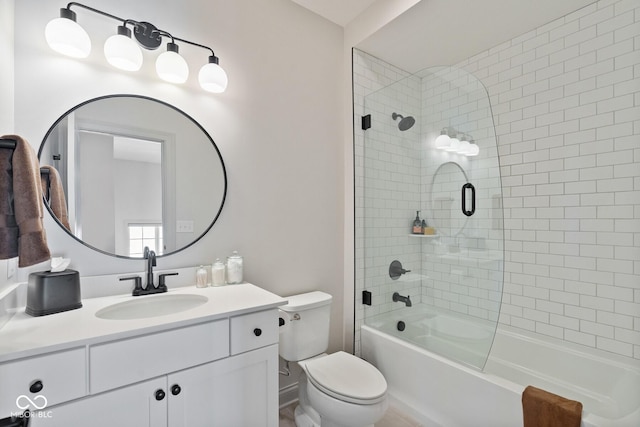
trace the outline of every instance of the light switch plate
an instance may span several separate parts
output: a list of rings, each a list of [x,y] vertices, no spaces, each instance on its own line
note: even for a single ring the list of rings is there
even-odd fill
[[[194,221],[190,220],[178,220],[176,226],[176,232],[181,233],[186,233],[193,232],[194,230]]]

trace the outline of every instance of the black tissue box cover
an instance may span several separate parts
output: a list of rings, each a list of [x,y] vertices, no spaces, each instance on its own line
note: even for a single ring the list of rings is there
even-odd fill
[[[31,273],[28,280],[26,313],[32,316],[41,316],[76,309],[82,307],[80,289],[80,285],[79,272],[68,269],[60,272],[55,272],[47,271]]]

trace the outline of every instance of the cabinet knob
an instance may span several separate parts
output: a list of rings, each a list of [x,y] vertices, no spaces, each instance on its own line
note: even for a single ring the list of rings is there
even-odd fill
[[[156,390],[155,395],[156,400],[159,401],[163,400],[165,396],[165,392],[161,389],[157,389],[159,390]]]
[[[36,393],[40,392],[43,388],[44,387],[42,381],[40,380],[36,380],[30,384],[29,391],[32,393]]]
[[[259,328],[255,328],[253,331],[255,336],[259,337],[260,335],[261,337],[262,332],[263,331]]]
[[[177,384],[176,384],[171,387],[171,391],[172,395],[176,396],[177,395],[181,392],[181,387]]]

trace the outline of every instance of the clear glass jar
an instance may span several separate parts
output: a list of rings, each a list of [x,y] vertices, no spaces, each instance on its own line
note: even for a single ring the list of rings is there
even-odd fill
[[[242,283],[243,279],[243,259],[236,250],[231,255],[227,257],[227,264],[226,268],[227,278],[227,284],[235,284]]]
[[[212,267],[212,286],[221,286],[225,284],[225,278],[226,268],[224,263],[218,258],[217,258]]]
[[[207,287],[207,275],[208,277],[207,271],[202,264],[196,271],[196,287],[201,288]]]

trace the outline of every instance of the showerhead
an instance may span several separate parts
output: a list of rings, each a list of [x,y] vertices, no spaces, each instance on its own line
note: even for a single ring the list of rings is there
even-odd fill
[[[398,122],[398,127],[400,131],[405,131],[411,128],[415,123],[415,119],[411,116],[407,116],[405,117],[401,115],[394,112],[393,114],[392,112],[392,119],[397,121],[397,117],[401,119],[399,123]]]

